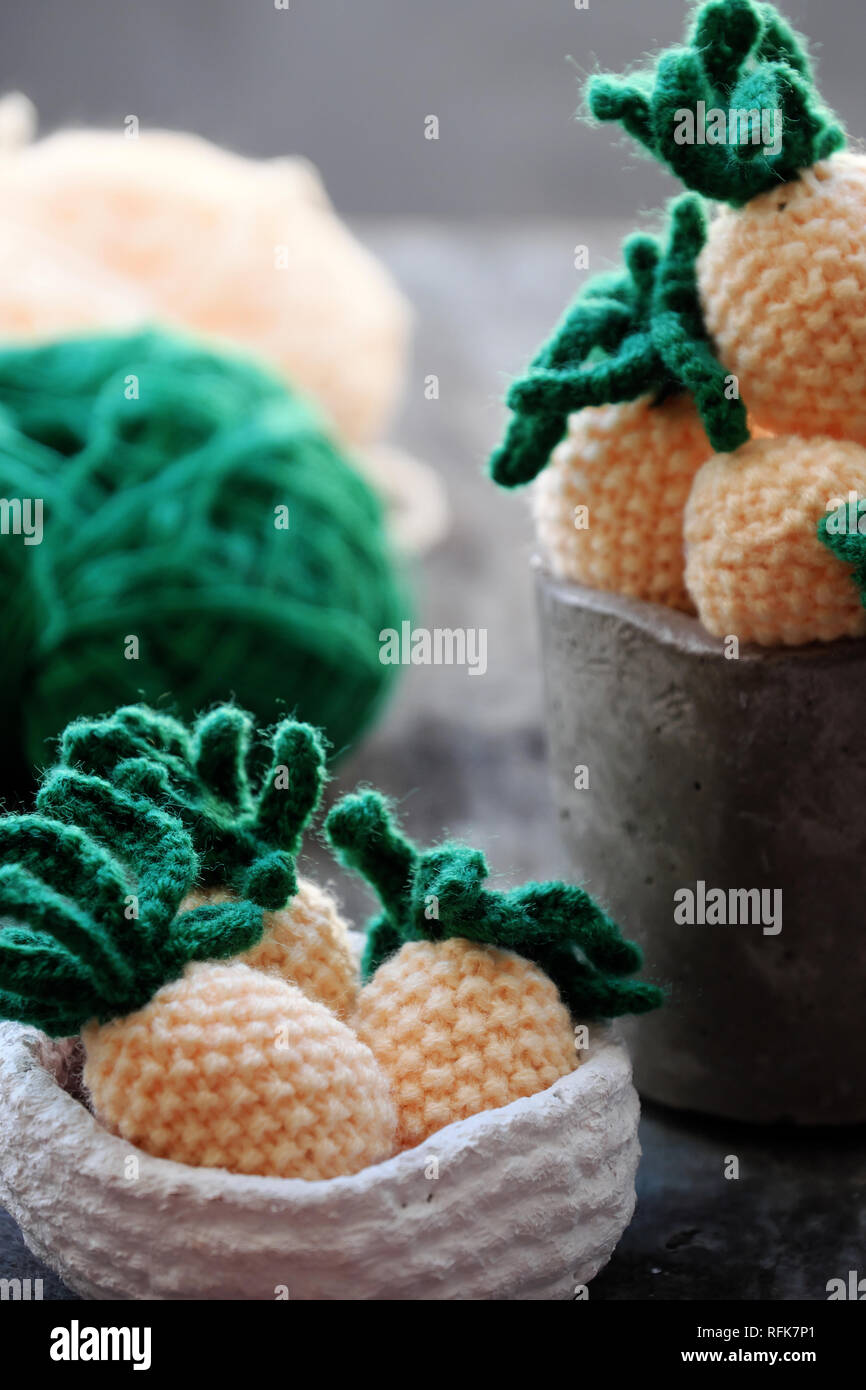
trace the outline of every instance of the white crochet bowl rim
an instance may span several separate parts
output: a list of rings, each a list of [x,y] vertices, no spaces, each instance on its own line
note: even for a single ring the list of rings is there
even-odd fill
[[[634,1211],[639,1109],[628,1053],[613,1028],[595,1028],[581,1066],[543,1092],[450,1125],[419,1146],[351,1176],[318,1182],[238,1175],[215,1169],[198,1169],[148,1155],[105,1131],[60,1082],[68,1052],[34,1028],[0,1023],[0,1200],[20,1226],[28,1247],[83,1297],[97,1299],[418,1299],[422,1300],[573,1299],[607,1261]]]

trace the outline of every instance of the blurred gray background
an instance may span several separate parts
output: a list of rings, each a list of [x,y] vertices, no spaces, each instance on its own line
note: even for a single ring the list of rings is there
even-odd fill
[[[37,102],[46,129],[68,121],[112,124],[133,113],[145,124],[192,129],[249,154],[304,153],[320,165],[337,206],[348,216],[527,217],[542,215],[614,217],[657,205],[674,186],[607,130],[594,130],[575,120],[582,76],[595,68],[620,69],[649,51],[679,39],[690,5],[680,0],[588,0],[588,9],[578,10],[574,0],[288,0],[289,10],[276,10],[273,0],[51,0],[17,5],[5,0],[0,21],[0,89],[21,88]],[[787,0],[782,6],[795,24],[816,37],[825,97],[854,131],[864,131],[862,58],[863,0]],[[424,140],[424,117],[434,113],[440,120],[440,141]]]

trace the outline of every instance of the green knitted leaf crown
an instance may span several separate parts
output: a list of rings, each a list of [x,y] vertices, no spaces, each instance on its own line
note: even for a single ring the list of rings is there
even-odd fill
[[[178,720],[143,705],[123,707],[106,718],[74,721],[63,733],[60,748],[61,763],[107,778],[116,786],[148,798],[177,817],[189,832],[199,858],[201,881],[228,885],[241,897],[267,909],[281,909],[297,891],[295,860],[304,830],[318,806],[325,778],[325,752],[320,734],[310,726],[287,718],[256,745],[253,717],[231,704],[222,704],[200,717],[190,731]]]
[[[381,900],[383,912],[369,924],[363,964],[365,980],[406,942],[457,937],[510,950],[536,963],[553,980],[574,1017],[590,1019],[645,1012],[662,1003],[662,992],[653,984],[625,979],[641,967],[641,953],[581,888],[556,882],[531,883],[504,893],[484,888],[489,869],[480,851],[449,842],[422,853],[401,832],[385,798],[372,790],[345,797],[333,807],[326,821],[327,836],[341,860],[370,882]]]
[[[77,1033],[90,1019],[104,1022],[142,1008],[162,985],[179,977],[188,961],[231,957],[250,948],[262,937],[263,910],[250,902],[230,902],[177,914],[181,901],[197,879],[198,863],[191,837],[178,820],[144,799],[89,774],[56,768],[38,793],[35,813],[0,816],[0,1016],[39,1027],[57,1038]]]
[[[801,39],[772,5],[745,0],[711,0],[698,9],[687,44],[661,52],[653,68],[624,77],[605,75],[591,79],[587,92],[589,108],[598,121],[620,121],[629,134],[695,192],[739,208],[758,195],[796,178],[800,172],[845,146],[845,133],[817,93],[805,40]],[[700,101],[708,112],[780,112],[782,122],[778,152],[768,144],[752,143],[754,124],[746,122],[749,144],[727,139],[722,143],[678,143],[676,137],[681,111],[696,113]],[[738,139],[744,138],[738,121]]]
[[[728,399],[727,373],[717,359],[704,324],[697,286],[696,261],[706,239],[706,220],[701,199],[688,193],[671,204],[666,244],[644,233],[632,236],[624,243],[625,272],[596,276],[581,293],[525,375],[513,383],[505,400],[514,414],[503,443],[491,459],[491,474],[498,484],[511,487],[531,481],[548,462],[551,452],[566,433],[569,414],[590,406],[632,400],[647,393],[660,400],[679,390],[691,392],[715,452],[730,452],[749,439],[746,408],[739,398]]]

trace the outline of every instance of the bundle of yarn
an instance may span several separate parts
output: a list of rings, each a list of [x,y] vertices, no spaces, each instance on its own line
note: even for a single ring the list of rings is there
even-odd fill
[[[648,71],[624,77],[596,76],[587,87],[590,112],[597,121],[616,121],[687,187],[669,208],[665,235],[628,238],[622,271],[598,276],[588,284],[507,398],[514,415],[492,462],[493,478],[506,487],[531,482],[539,542],[551,570],[562,578],[696,613],[711,634],[769,646],[792,646],[866,635],[866,158],[847,152],[845,132],[818,96],[807,44],[771,5],[747,0],[710,0],[699,7],[684,45],[663,52]],[[713,131],[690,130],[703,112],[712,113]]]
[[[406,612],[402,581],[384,527],[381,504],[310,405],[257,363],[152,329],[131,335],[89,337],[0,350],[0,496],[20,506],[7,514],[22,533],[3,535],[0,553],[5,600],[2,615],[4,740],[9,758],[20,745],[37,767],[51,761],[52,742],[70,719],[146,698],[188,717],[230,692],[265,726],[289,712],[316,720],[337,754],[358,737],[384,697],[392,669],[379,661],[379,630],[399,624]]]
[[[145,706],[126,707],[100,720],[76,720],[61,739],[62,760],[42,777],[33,812],[0,816],[0,1016],[63,1037],[81,1034],[84,1083],[94,1115],[108,1129],[151,1154],[194,1166],[318,1181],[356,1172],[454,1122],[546,1089],[580,1064],[589,1022],[656,1007],[661,990],[632,976],[642,957],[582,889],[559,883],[529,884],[503,895],[483,887],[488,868],[478,851],[448,843],[422,854],[402,835],[384,798],[371,790],[345,798],[331,810],[326,829],[337,854],[376,885],[385,911],[370,927],[362,988],[339,910],[326,891],[297,878],[295,860],[323,788],[324,746],[318,731],[289,718],[266,737],[236,705],[223,705],[201,717],[192,730]],[[264,772],[251,780],[256,739]]]
[[[386,271],[335,215],[315,168],[301,158],[247,159],[194,135],[140,128],[134,116],[116,130],[67,129],[34,142],[35,113],[26,99],[15,93],[0,103],[0,284],[0,338],[42,339],[82,331],[128,329],[155,321],[253,352],[319,405],[341,438],[356,446],[380,439],[402,388],[408,347],[409,315],[405,300]]]

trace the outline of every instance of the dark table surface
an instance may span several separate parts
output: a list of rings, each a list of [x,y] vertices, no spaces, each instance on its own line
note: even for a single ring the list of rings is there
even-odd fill
[[[605,269],[625,228],[583,223],[580,234],[565,223],[516,227],[393,225],[364,228],[364,234],[405,286],[417,309],[416,345],[403,412],[393,431],[394,440],[442,472],[451,502],[451,529],[446,539],[422,564],[419,620],[428,626],[488,629],[488,671],[479,679],[456,667],[411,667],[384,720],[355,755],[341,765],[330,790],[333,796],[369,780],[400,801],[411,833],[426,841],[448,832],[480,845],[503,883],[569,875],[548,787],[538,654],[530,577],[531,533],[525,499],[500,493],[483,477],[484,462],[502,421],[500,400],[510,374],[520,369],[579,285],[573,262],[575,242],[589,244],[591,270]],[[866,1131],[768,1131],[687,1116],[649,1105],[644,1107],[637,1213],[608,1266],[590,1286],[592,1299],[824,1300],[828,1280],[866,1269]],[[75,1298],[28,1250],[10,1217],[0,1211],[0,1278],[42,1278],[44,1298]],[[332,881],[352,917],[362,919],[370,900],[313,845],[304,868]],[[439,400],[425,399],[424,379],[434,373],[440,380]],[[725,1177],[732,1156],[738,1159],[739,1178]]]

